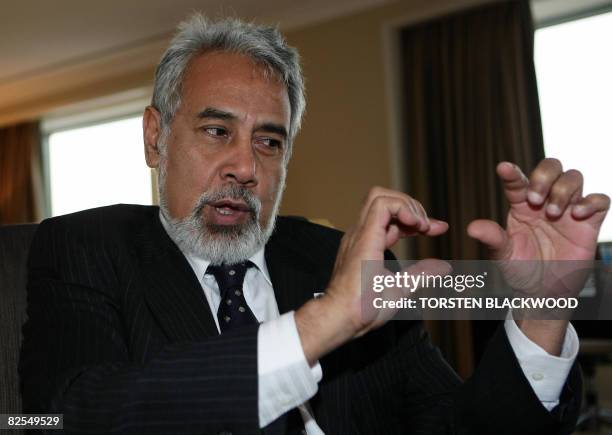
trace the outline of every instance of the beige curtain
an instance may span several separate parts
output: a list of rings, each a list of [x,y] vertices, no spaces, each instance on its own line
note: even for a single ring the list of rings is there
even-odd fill
[[[32,222],[39,221],[42,211],[40,206],[41,190],[40,137],[38,122],[29,122],[16,125],[0,128],[0,225]]]
[[[416,238],[411,247],[415,258],[434,257],[449,259],[478,259],[487,257],[484,248],[466,236],[466,227],[474,218],[491,218],[503,224],[507,209],[495,171],[496,164],[504,159],[515,162],[527,171],[531,170],[543,156],[543,143],[533,55],[533,27],[528,1],[508,1],[495,3],[405,29],[402,34],[404,91],[404,109],[406,124],[407,185],[409,192],[422,201],[431,216],[447,220],[450,225],[449,234],[439,238]],[[470,322],[430,323],[434,338],[462,376],[468,376],[474,368]],[[481,328],[489,326],[482,323],[473,324]]]

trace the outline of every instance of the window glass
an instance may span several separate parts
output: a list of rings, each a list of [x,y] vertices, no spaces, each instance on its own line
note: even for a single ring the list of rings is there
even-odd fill
[[[51,133],[48,138],[48,154],[51,212],[55,216],[95,207],[119,203],[152,204],[151,170],[146,166],[144,156],[141,121],[141,116],[126,119]]]
[[[565,169],[573,168],[582,171],[585,177],[585,193],[602,192],[612,197],[612,13],[607,13],[543,28],[536,31],[535,40],[535,59],[542,116],[545,151],[547,156],[559,158],[563,163]],[[600,235],[600,241],[612,241],[612,217],[608,215]]]

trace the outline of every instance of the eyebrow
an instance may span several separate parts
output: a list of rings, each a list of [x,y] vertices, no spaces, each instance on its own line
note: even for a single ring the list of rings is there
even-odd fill
[[[256,131],[263,131],[277,134],[281,136],[285,139],[289,136],[288,135],[286,128],[282,125],[273,123],[263,123],[256,128]]]
[[[219,109],[208,107],[203,110],[197,114],[197,118],[201,119],[206,118],[211,118],[227,120],[231,120],[236,119],[235,115],[229,112],[224,111]]]
[[[234,120],[238,117],[233,113],[210,107],[203,110],[197,114],[197,119],[202,119],[209,118],[225,120]],[[286,128],[283,125],[269,122],[266,122],[261,124],[256,127],[256,131],[263,131],[277,134],[281,136],[285,139],[289,136]]]

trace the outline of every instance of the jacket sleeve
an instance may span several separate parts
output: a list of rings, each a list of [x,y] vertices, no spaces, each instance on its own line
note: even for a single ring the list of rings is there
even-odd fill
[[[113,285],[113,251],[102,246],[76,250],[73,245],[74,236],[68,226],[52,220],[41,223],[31,247],[28,269],[28,319],[23,329],[23,340],[19,367],[24,408],[26,413],[63,413],[65,433],[216,433],[226,431],[236,434],[258,433],[257,382],[257,325],[201,341],[166,345],[149,360],[142,363],[133,360],[127,341],[126,325],[120,314],[122,302],[111,289]],[[97,279],[87,279],[94,274],[105,274]],[[93,282],[105,283],[92,287]]]
[[[458,390],[455,398],[457,434],[480,433],[491,433],[492,428],[496,428],[496,433],[509,435],[518,433],[538,435],[555,434],[573,434],[580,410],[582,393],[582,378],[578,363],[574,363],[561,393],[560,402],[553,410],[549,411],[542,405],[525,376],[510,344],[502,323],[497,330],[487,347],[480,363],[472,377]]]
[[[405,407],[410,415],[411,429],[416,433],[455,435],[481,435],[499,434],[510,435],[521,434],[525,435],[572,434],[579,414],[581,401],[582,381],[578,364],[574,364],[562,391],[559,405],[550,412],[543,406],[529,384],[515,356],[502,324],[489,343],[481,360],[473,375],[464,383],[443,358],[439,350],[431,342],[422,324],[418,323],[403,332],[399,341],[397,357],[405,373],[403,394]]]

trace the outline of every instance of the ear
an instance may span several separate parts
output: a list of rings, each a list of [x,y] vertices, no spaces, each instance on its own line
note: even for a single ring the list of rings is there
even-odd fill
[[[159,148],[158,147],[158,141],[161,134],[161,115],[158,110],[151,106],[147,106],[143,115],[143,134],[146,164],[151,168],[158,168],[161,157]]]

